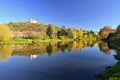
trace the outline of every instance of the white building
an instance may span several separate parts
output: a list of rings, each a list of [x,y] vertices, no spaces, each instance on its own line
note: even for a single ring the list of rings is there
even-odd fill
[[[31,23],[37,23],[37,20],[31,18],[30,24]]]

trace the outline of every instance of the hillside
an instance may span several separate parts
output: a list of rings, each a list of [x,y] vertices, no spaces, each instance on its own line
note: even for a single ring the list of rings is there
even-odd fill
[[[37,23],[36,24],[28,22],[11,22],[7,24],[10,28],[12,32],[13,31],[33,31],[42,32],[46,32],[46,30],[49,24]],[[57,31],[61,28],[52,24],[50,24],[53,29],[54,27],[56,32]]]

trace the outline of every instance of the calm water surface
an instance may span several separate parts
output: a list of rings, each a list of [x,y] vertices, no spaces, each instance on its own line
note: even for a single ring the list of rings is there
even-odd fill
[[[117,62],[114,58],[113,56],[115,53],[115,51],[113,50],[109,50],[109,49],[106,44],[101,44],[97,45],[87,46],[81,43],[50,43],[48,44],[30,45],[1,45],[0,50],[0,80],[100,80],[95,77],[95,74],[102,72],[105,70],[105,67],[113,65]]]

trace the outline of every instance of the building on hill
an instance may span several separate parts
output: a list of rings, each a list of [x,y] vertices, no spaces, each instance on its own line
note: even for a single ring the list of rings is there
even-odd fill
[[[31,19],[30,23],[35,23],[33,24],[38,23],[37,20],[36,20],[32,18]]]

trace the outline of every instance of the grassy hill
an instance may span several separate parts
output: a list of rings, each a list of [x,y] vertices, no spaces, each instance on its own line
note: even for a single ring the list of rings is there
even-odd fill
[[[46,32],[46,30],[49,24],[38,23],[34,24],[29,22],[11,22],[7,24],[10,28],[12,31],[33,31],[42,32]],[[56,31],[57,31],[61,28],[52,24],[50,24],[52,28],[53,27],[55,30]]]

